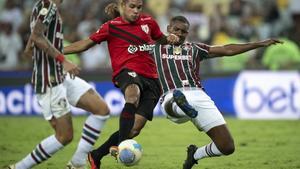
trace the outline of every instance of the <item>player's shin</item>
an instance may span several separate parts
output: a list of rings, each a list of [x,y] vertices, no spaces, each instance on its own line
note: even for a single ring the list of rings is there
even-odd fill
[[[135,119],[135,113],[137,109],[134,104],[130,103],[126,103],[124,107],[120,116],[119,127],[119,143],[127,139],[128,139],[130,132],[133,127]]]

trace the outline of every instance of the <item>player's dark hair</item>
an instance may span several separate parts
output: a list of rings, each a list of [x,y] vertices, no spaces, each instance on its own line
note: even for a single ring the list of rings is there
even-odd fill
[[[182,16],[176,16],[171,18],[171,22],[179,21],[184,23],[188,24],[189,27],[190,25],[190,24],[186,17]]]
[[[112,19],[113,19],[120,16],[120,13],[118,8],[118,4],[116,3],[112,3],[108,4],[105,8],[105,13]]]
[[[113,19],[122,15],[121,14],[119,7],[127,3],[129,1],[127,0],[118,0],[118,2],[114,2],[109,4],[105,7],[105,13],[112,19]]]

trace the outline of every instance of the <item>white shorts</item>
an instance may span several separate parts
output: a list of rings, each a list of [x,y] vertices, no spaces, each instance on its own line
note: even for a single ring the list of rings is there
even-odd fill
[[[188,121],[190,121],[196,126],[198,130],[206,132],[210,130],[212,128],[221,125],[226,124],[226,123],[222,115],[214,103],[211,99],[203,90],[196,88],[193,88],[189,89],[178,89],[182,91],[190,105],[194,107],[198,112],[198,116],[195,118],[191,118],[186,115],[178,118],[168,115],[164,107],[166,103],[169,99],[173,97],[173,93],[171,92],[168,93],[164,95],[164,99],[161,104],[162,108],[162,111],[167,114],[167,118],[176,123],[181,124],[179,123],[184,123]],[[176,112],[177,111],[182,111],[178,114],[184,114],[182,110],[177,106]]]
[[[63,84],[60,84],[52,88],[48,87],[46,93],[42,94],[37,94],[37,100],[40,106],[41,106],[42,112],[43,115],[46,120],[51,120],[53,117],[58,118],[59,118],[66,114],[70,112],[71,108],[70,109],[70,105],[67,99],[67,93],[66,89]]]
[[[77,104],[77,103],[83,94],[85,94],[88,90],[92,88],[90,84],[89,84],[85,81],[78,77],[75,77],[75,79],[71,79],[69,75],[68,73],[63,84],[67,90],[67,98],[69,102],[72,106],[76,106]]]
[[[46,120],[51,120],[53,117],[58,118],[63,116],[71,111],[70,104],[76,107],[77,103],[83,94],[85,94],[88,90],[92,88],[88,83],[81,79],[77,77],[74,78],[76,79],[71,79],[68,73],[63,83],[54,87],[50,88],[50,87],[47,88],[47,92],[43,94],[37,94],[37,98],[38,102],[41,106],[43,115]]]

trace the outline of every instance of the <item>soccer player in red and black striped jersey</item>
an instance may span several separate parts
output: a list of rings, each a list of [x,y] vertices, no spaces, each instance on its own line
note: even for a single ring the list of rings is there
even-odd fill
[[[52,126],[55,131],[55,135],[50,136],[41,141],[32,152],[20,161],[13,165],[6,167],[9,169],[28,169],[48,159],[72,140],[73,136],[73,130],[70,105],[76,106],[92,113],[85,122],[81,138],[76,151],[66,168],[83,169],[86,163],[87,153],[92,150],[94,144],[99,136],[104,125],[109,115],[109,110],[107,105],[98,93],[86,82],[75,76],[79,72],[79,68],[68,60],[64,58],[63,51],[63,32],[62,21],[57,7],[62,3],[62,0],[38,0],[35,5],[32,11],[30,27],[32,32],[25,50],[25,56],[31,56],[33,60],[33,65],[32,82],[39,104],[42,109],[42,113],[44,117]],[[67,74],[64,73],[68,71],[72,78]]]
[[[183,165],[183,169],[191,169],[193,165],[197,163],[198,160],[207,157],[212,157],[232,154],[235,148],[233,139],[226,125],[226,123],[223,117],[211,99],[204,91],[200,82],[199,71],[200,63],[202,60],[220,56],[231,56],[261,47],[265,47],[282,42],[273,39],[257,42],[241,44],[232,44],[221,46],[211,46],[200,43],[191,43],[185,42],[186,37],[188,34],[190,24],[186,18],[182,16],[177,16],[172,18],[168,27],[168,32],[177,35],[180,39],[175,45],[154,45],[153,54],[157,67],[160,82],[163,92],[161,99],[162,110],[167,114],[167,118],[176,123],[183,123],[189,121],[191,121],[199,131],[204,131],[212,140],[212,142],[204,146],[198,148],[196,145],[188,145],[187,157]]]
[[[137,136],[148,120],[152,120],[153,114],[153,110],[156,105],[161,93],[155,63],[152,56],[149,54],[149,50],[153,44],[154,40],[163,43],[173,43],[179,39],[175,35],[165,36],[160,30],[156,21],[150,15],[141,14],[143,4],[143,0],[119,0],[119,4],[111,4],[105,9],[116,18],[103,24],[98,31],[93,34],[87,39],[76,42],[65,48],[65,54],[81,52],[88,49],[93,46],[107,40],[113,72],[112,79],[115,85],[122,90],[126,103],[120,115],[120,126],[119,131],[115,132],[102,146],[92,152],[90,157],[93,169],[99,168],[99,162],[103,156],[108,155],[110,146],[116,146],[123,140]]]

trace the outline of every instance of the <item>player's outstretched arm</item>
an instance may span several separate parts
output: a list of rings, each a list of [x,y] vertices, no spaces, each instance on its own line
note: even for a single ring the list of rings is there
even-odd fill
[[[162,45],[169,44],[174,44],[178,43],[179,39],[179,37],[174,34],[168,34],[170,35],[165,36],[167,35],[164,35],[159,39],[156,41],[158,44],[164,44]]]
[[[220,46],[211,46],[209,50],[209,54],[211,57],[230,56],[236,55],[242,53],[255,49],[262,47],[267,47],[271,45],[280,44],[278,43],[283,43],[282,41],[275,39],[268,39],[266,40],[265,40],[257,42],[253,42],[242,44],[231,44]]]
[[[69,45],[64,48],[64,54],[68,54],[79,53],[85,51],[95,45],[96,43],[89,38],[83,40],[81,40],[73,43]]]

